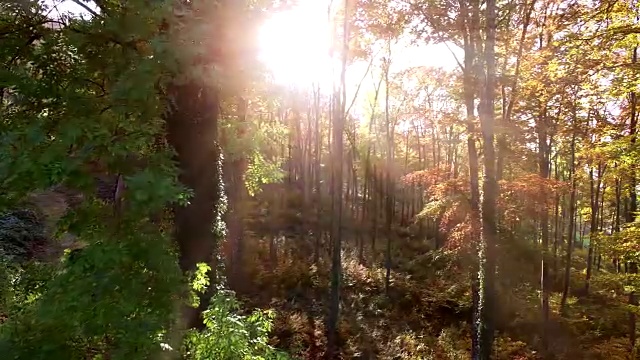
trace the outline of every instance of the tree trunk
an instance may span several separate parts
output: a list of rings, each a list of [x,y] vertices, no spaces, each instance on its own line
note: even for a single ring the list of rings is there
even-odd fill
[[[346,96],[345,81],[348,50],[348,38],[349,34],[348,19],[349,0],[345,0],[344,10],[345,18],[343,25],[343,35],[342,62],[339,91],[334,92],[334,123],[333,130],[332,182],[332,214],[333,218],[331,231],[332,249],[330,292],[329,314],[327,324],[327,347],[326,358],[330,360],[339,358],[338,329],[340,302],[340,289],[342,278],[342,260],[341,256],[342,242],[342,215],[343,173],[344,143],[343,139],[346,116]]]
[[[543,207],[540,216],[541,242],[542,251],[541,268],[541,300],[542,322],[542,350],[543,356],[547,353],[548,347],[548,331],[550,286],[549,281],[549,213],[546,207]],[[546,109],[540,119],[537,127],[538,131],[538,160],[539,174],[542,179],[548,179],[550,175],[549,150],[547,124],[547,111]],[[545,202],[549,194],[546,194],[546,188],[544,188],[545,193],[541,194]]]
[[[469,169],[470,207],[471,211],[470,218],[473,234],[479,234],[480,218],[479,162],[476,144],[475,111],[476,85],[479,79],[479,75],[474,42],[476,37],[472,34],[479,31],[479,24],[473,21],[469,13],[468,3],[463,0],[459,0],[459,4],[461,11],[461,26],[464,39],[463,93],[466,113],[467,146]],[[478,317],[479,297],[480,286],[478,279],[478,266],[472,266],[471,271],[472,314],[474,318],[471,322],[472,340],[472,357],[476,359],[478,348],[478,323],[474,320]]]
[[[393,138],[390,121],[389,105],[390,97],[390,92],[389,75],[391,56],[391,41],[388,39],[387,48],[387,57],[384,65],[385,89],[385,114],[386,136],[386,142],[387,146],[386,153],[385,179],[384,182],[385,186],[384,193],[386,242],[385,261],[385,268],[386,272],[385,279],[385,292],[388,296],[389,292],[391,265],[391,243],[393,235],[392,233],[393,211],[393,194],[394,188],[391,177],[391,172],[393,164]]]
[[[244,234],[243,220],[245,217],[241,202],[248,195],[244,180],[244,175],[248,167],[248,163],[245,154],[232,154],[236,157],[226,160],[227,179],[228,211],[225,217],[228,229],[227,236],[227,241],[231,244],[230,269],[229,283],[235,288],[241,290],[243,287],[242,262],[244,246],[243,241],[243,232]],[[247,111],[247,101],[243,98],[238,98],[237,113],[237,132],[233,135],[238,139],[243,139],[246,133]]]
[[[571,143],[570,171],[571,187],[569,206],[569,212],[568,216],[569,220],[569,227],[567,235],[567,239],[565,265],[564,280],[563,289],[560,307],[560,313],[564,314],[566,303],[568,297],[570,284],[571,266],[574,239],[575,235],[575,224],[574,215],[576,207],[576,186],[577,184],[575,170],[576,132],[576,119],[574,115],[573,122],[573,131]],[[574,108],[576,105],[574,102]]]
[[[485,51],[486,77],[481,109],[481,127],[483,140],[484,162],[483,194],[481,204],[482,227],[480,256],[480,269],[479,273],[480,291],[478,318],[479,323],[478,334],[478,350],[476,354],[478,360],[487,360],[491,358],[495,327],[495,249],[497,241],[497,217],[496,210],[498,191],[496,176],[496,158],[494,141],[495,133],[495,89],[496,79],[495,66],[496,16],[496,0],[486,0],[486,35]]]
[[[553,253],[553,268],[551,272],[553,278],[557,278],[558,269],[557,250],[562,236],[563,228],[561,218],[561,197],[557,191],[554,201],[554,230]],[[558,156],[557,154],[554,163],[554,178],[556,181],[560,181],[560,177],[558,165]]]
[[[194,192],[187,206],[176,206],[174,210],[175,216],[175,237],[179,251],[179,261],[182,271],[187,273],[195,270],[198,263],[212,264],[220,238],[212,230],[212,225],[217,219],[218,208],[223,195],[220,190],[221,165],[219,166],[220,153],[217,145],[219,105],[217,90],[206,89],[197,84],[192,82],[182,85],[172,85],[169,91],[173,105],[166,118],[169,144],[175,149],[181,174],[178,180]],[[206,307],[211,294],[207,291],[200,302],[199,309],[187,308],[183,314],[184,325],[188,328],[203,327],[200,314]],[[215,280],[215,271],[209,275],[213,284]]]
[[[376,148],[371,146],[371,141],[367,139],[366,148],[367,149],[365,163],[364,189],[362,208],[363,206],[362,219],[362,224],[366,224],[367,216],[371,216],[373,220],[371,235],[371,244],[373,261],[375,261],[375,245],[377,234],[376,228],[377,226],[377,222],[376,189],[375,177],[376,173],[374,166],[372,170],[371,156],[373,147],[374,152]],[[375,113],[379,96],[381,85],[384,78],[381,76],[375,87],[373,100],[371,108],[371,114],[369,121],[368,132],[369,136],[373,133],[375,124]],[[363,244],[361,244],[361,249],[359,249],[362,264],[364,261],[364,254]]]
[[[598,179],[597,184],[595,181],[593,168],[591,168],[589,173],[590,181],[590,188],[591,192],[590,199],[591,210],[590,233],[590,239],[588,252],[585,289],[585,294],[589,294],[590,281],[592,274],[594,251],[594,238],[597,232],[597,223],[599,208],[599,194],[602,177],[601,171],[602,166],[600,164],[598,174]]]
[[[638,101],[636,92],[632,91],[630,94],[630,124],[629,128],[630,144],[631,152],[635,148],[637,128],[637,109]],[[626,215],[628,223],[634,222],[637,215],[637,193],[636,191],[637,181],[635,173],[634,171],[631,176],[629,187],[629,197],[630,199],[629,210]],[[629,316],[630,326],[630,345],[632,357],[635,357],[636,352],[635,348],[636,342],[636,316],[634,312],[630,312]],[[634,291],[631,291],[629,295],[629,304],[633,306],[638,305],[638,302]],[[635,64],[638,62],[638,46],[635,46],[632,53],[632,63]],[[634,262],[630,264],[630,271],[632,274],[636,274],[638,270],[638,265]]]
[[[314,95],[313,103],[314,109],[314,129],[315,133],[314,142],[315,148],[314,150],[315,162],[314,166],[315,170],[315,193],[314,197],[316,202],[316,222],[314,232],[314,263],[318,265],[321,255],[321,243],[323,230],[323,226],[322,185],[322,166],[321,168],[322,134],[320,127],[321,110],[320,107],[320,88],[314,88]]]

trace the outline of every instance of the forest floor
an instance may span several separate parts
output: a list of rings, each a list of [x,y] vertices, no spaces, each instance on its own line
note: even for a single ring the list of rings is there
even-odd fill
[[[392,273],[389,294],[385,294],[385,270],[378,266],[361,266],[350,254],[343,255],[343,277],[340,330],[341,350],[344,359],[438,359],[465,360],[470,358],[472,313],[469,276],[454,265],[455,254],[440,250],[424,252],[401,258],[413,260],[398,264]],[[500,270],[499,301],[496,307],[497,335],[495,346],[495,359],[505,360],[530,359],[629,359],[628,315],[625,305],[626,299],[602,290],[599,281],[606,281],[606,269],[592,281],[590,296],[568,297],[565,316],[559,316],[561,286],[552,293],[550,319],[547,330],[549,341],[548,353],[543,357],[540,351],[541,319],[537,286],[534,278],[513,278],[513,273],[536,273],[522,268],[534,264],[520,263],[520,272]],[[329,280],[328,264],[316,265],[281,255],[276,266],[262,267],[269,260],[263,243],[256,242],[251,265],[246,266],[247,285],[236,288],[248,307],[271,308],[277,311],[272,343],[302,359],[321,359],[325,348],[324,323]],[[582,289],[584,285],[584,270],[573,270],[572,289]],[[587,252],[578,248],[574,260],[577,269],[583,268]]]

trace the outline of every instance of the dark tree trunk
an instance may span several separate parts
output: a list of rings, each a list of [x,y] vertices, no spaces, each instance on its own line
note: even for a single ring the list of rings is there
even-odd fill
[[[173,85],[169,91],[173,105],[166,118],[169,144],[175,149],[181,173],[179,179],[182,183],[193,191],[193,196],[187,206],[176,206],[174,210],[175,216],[175,238],[179,251],[179,261],[182,271],[186,273],[195,270],[198,263],[212,264],[220,240],[212,230],[212,225],[216,220],[219,201],[224,195],[220,193],[221,169],[219,165],[220,155],[217,139],[218,112],[219,107],[217,91],[206,89],[194,83],[188,83],[184,85]],[[187,308],[183,315],[184,324],[187,328],[202,327],[200,312],[206,308],[211,294],[207,292],[201,300],[199,309]],[[215,273],[209,274],[211,281],[215,281]]]
[[[245,215],[242,206],[242,202],[248,195],[244,180],[244,176],[248,166],[247,157],[243,154],[234,154],[233,158],[226,159],[226,170],[228,202],[228,211],[225,217],[228,229],[227,240],[230,245],[230,274],[229,279],[230,285],[241,291],[243,287],[242,263],[244,246],[244,240],[243,236],[244,230],[243,222]],[[244,139],[246,133],[247,121],[247,101],[239,97],[237,107],[237,133],[229,134],[237,139]]]

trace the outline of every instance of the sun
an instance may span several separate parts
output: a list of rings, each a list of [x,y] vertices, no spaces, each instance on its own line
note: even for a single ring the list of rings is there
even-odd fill
[[[331,31],[330,22],[327,16],[327,2],[320,0],[303,0],[293,8],[276,13],[264,22],[259,32],[259,59],[268,67],[276,83],[296,87],[305,87],[315,83],[329,83],[333,77],[332,72],[333,61],[330,55],[331,40]]]

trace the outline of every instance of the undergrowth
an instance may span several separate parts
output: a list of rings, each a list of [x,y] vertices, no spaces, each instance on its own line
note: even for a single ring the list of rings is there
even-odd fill
[[[397,266],[397,271],[392,272],[392,286],[389,295],[384,294],[384,269],[378,266],[363,265],[349,252],[343,253],[343,293],[341,301],[340,343],[343,359],[469,359],[471,343],[471,295],[468,274],[458,270],[456,254],[447,250],[428,251],[419,257],[405,256],[410,260]],[[253,260],[245,265],[257,292],[245,291],[240,294],[251,306],[275,308],[275,314],[272,343],[302,359],[321,359],[326,341],[323,332],[329,275],[328,264],[314,264],[310,261],[283,256],[270,268],[257,271],[252,267],[262,267],[270,261],[264,242],[255,241],[248,247],[254,250],[246,255]],[[567,317],[559,316],[560,293],[552,293],[551,304],[549,359],[622,359],[628,348],[621,345],[627,340],[628,313],[623,303],[624,298],[615,296],[609,289],[616,284],[606,281],[607,273],[604,267],[593,285],[590,297],[569,296]],[[540,324],[539,292],[532,284],[536,279],[510,279],[510,268],[503,268],[501,273],[498,332],[495,347],[495,359],[504,360],[543,359],[540,349]],[[572,275],[572,289],[582,289],[584,274],[577,270]],[[576,262],[585,261],[583,251],[577,251]],[[530,263],[519,263],[518,266],[535,266]],[[512,259],[507,266],[518,261]]]

